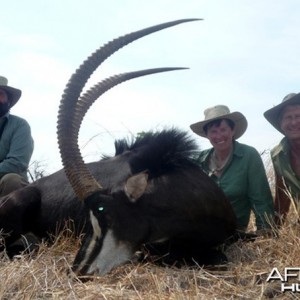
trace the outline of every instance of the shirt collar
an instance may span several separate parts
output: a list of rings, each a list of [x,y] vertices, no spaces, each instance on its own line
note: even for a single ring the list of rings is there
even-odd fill
[[[11,112],[7,112],[4,116],[0,117],[0,120],[7,118],[8,120],[10,113]]]
[[[243,149],[240,143],[236,141],[234,141],[233,144],[234,149],[233,150],[233,155],[240,157],[242,157],[244,153]]]
[[[240,157],[244,156],[243,155],[243,151],[240,143],[236,141],[233,141],[233,155]],[[203,153],[200,157],[200,161],[201,163],[207,161],[210,155],[214,150],[214,148],[211,148]]]
[[[279,155],[280,152],[284,152],[282,153],[287,154],[288,152],[289,145],[288,141],[286,137],[284,137],[277,146],[275,146],[272,152],[273,152],[273,156],[275,156]]]
[[[8,121],[9,117],[9,113],[6,114],[0,118],[0,124],[3,124],[7,118]]]

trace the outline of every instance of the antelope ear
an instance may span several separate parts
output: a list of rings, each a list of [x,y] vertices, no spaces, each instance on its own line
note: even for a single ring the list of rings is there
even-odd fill
[[[148,173],[146,172],[142,172],[128,178],[126,182],[125,187],[124,189],[127,196],[131,202],[136,202],[144,193],[147,187],[148,183]]]

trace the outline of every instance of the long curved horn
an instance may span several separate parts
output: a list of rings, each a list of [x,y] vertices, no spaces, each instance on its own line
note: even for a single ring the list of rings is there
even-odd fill
[[[177,69],[178,68],[165,69],[167,68],[140,71],[122,74],[111,77],[101,82],[97,89],[95,86],[80,98],[80,94],[87,81],[92,74],[105,59],[121,48],[129,43],[153,32],[185,22],[194,21],[200,19],[184,19],[158,25],[151,27],[122,36],[108,43],[94,52],[91,56],[89,56],[71,77],[66,87],[61,100],[58,116],[57,132],[58,138],[58,142],[63,165],[67,176],[76,194],[81,200],[85,199],[88,195],[102,188],[100,184],[96,181],[87,168],[82,158],[78,145],[78,133],[80,125],[85,113],[95,100],[102,94],[109,89],[118,84],[129,79],[149,74]]]
[[[162,72],[166,72],[178,70],[185,70],[189,68],[175,67],[170,67],[168,68],[158,68],[148,69],[130,72],[123,73],[109,77],[100,82],[99,82],[92,87],[80,97],[75,109],[75,113],[74,118],[76,127],[72,128],[74,129],[73,133],[77,136],[79,135],[80,126],[85,115],[94,102],[102,95],[110,89],[117,85],[129,80],[140,77],[153,74]]]
[[[78,138],[80,126],[86,113],[91,106],[100,96],[113,87],[128,80],[139,77],[156,73],[170,71],[186,69],[187,68],[157,68],[155,69],[148,69],[139,71],[124,73],[112,76],[96,84],[81,96],[76,106],[74,115],[72,136],[70,140],[76,141],[77,153],[81,153],[78,147]],[[74,182],[73,187],[76,194],[80,199],[84,199],[90,194],[102,188],[101,186],[90,173],[83,161],[81,156],[74,159],[74,142],[71,147],[66,143],[64,143],[65,147],[65,152],[70,154],[66,156],[71,161],[67,163],[74,167],[65,171],[70,173],[68,177],[70,181]],[[73,173],[74,168],[78,169]]]

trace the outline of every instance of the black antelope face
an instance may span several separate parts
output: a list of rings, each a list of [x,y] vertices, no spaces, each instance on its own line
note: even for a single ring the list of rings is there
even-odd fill
[[[138,246],[144,241],[144,237],[148,235],[148,231],[143,220],[143,213],[137,204],[137,202],[145,192],[148,184],[148,176],[146,171],[132,176],[127,179],[123,189],[113,194],[109,194],[104,190],[96,192],[85,199],[85,205],[89,212],[91,229],[85,236],[81,247],[74,261],[73,271],[78,274],[96,274],[103,275],[109,272],[113,268],[130,260]]]
[[[76,256],[73,266],[73,271],[77,274],[83,275],[86,274],[96,274],[103,275],[107,273],[116,266],[120,265],[130,260],[134,252],[133,246],[128,242],[119,240],[114,231],[114,222],[116,222],[113,210],[115,205],[111,205],[114,201],[113,197],[101,194],[101,192],[95,194],[88,198],[86,200],[85,204],[89,211],[89,215],[91,226],[91,230],[84,236],[81,248]]]

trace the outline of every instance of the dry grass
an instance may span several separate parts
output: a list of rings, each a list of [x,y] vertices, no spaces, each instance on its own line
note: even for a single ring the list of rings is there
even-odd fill
[[[271,270],[276,266],[280,271],[287,267],[300,267],[300,225],[298,221],[299,214],[292,205],[287,221],[281,229],[279,238],[259,238],[253,242],[238,242],[226,249],[226,253],[229,259],[228,265],[212,269],[204,269],[200,267],[178,269],[169,267],[160,267],[150,263],[141,264],[137,263],[128,264],[117,268],[104,277],[75,278],[68,275],[69,271],[80,241],[75,239],[68,233],[55,239],[55,243],[50,246],[43,244],[34,256],[22,255],[12,261],[8,259],[4,253],[0,253],[0,299],[82,299],[86,300],[103,299],[157,299],[161,300],[170,299],[182,300],[187,299],[267,299],[271,298],[282,299],[300,299],[300,293],[280,292],[280,282],[265,282]],[[250,229],[254,229],[252,219]],[[268,174],[269,178],[273,178],[272,174]]]
[[[102,277],[94,277],[87,280],[80,280],[67,275],[80,241],[67,237],[60,237],[56,239],[54,245],[50,246],[42,244],[38,252],[34,256],[22,255],[12,261],[3,254],[0,258],[0,299],[7,299],[156,299],[265,299],[273,297],[277,299],[297,299],[298,294],[286,293],[282,294],[278,285],[266,282],[267,277],[274,266],[280,269],[287,267],[300,267],[300,257],[298,253],[300,246],[299,234],[300,226],[296,221],[297,216],[296,212],[291,212],[288,221],[281,230],[279,238],[260,238],[253,242],[244,243],[239,241],[226,250],[230,263],[222,268],[209,269],[197,268],[183,268],[179,269],[168,267],[159,267],[150,263],[141,264],[135,263],[125,265],[117,268],[107,275]]]

